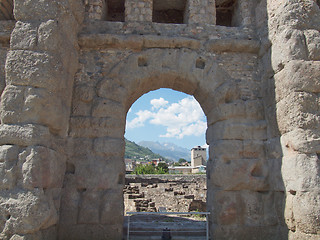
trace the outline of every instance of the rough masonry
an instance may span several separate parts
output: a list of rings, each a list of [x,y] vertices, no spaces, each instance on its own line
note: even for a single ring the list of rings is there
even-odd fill
[[[145,93],[160,88],[169,88],[192,95],[198,100],[207,117],[207,143],[211,146],[207,171],[207,209],[210,213],[210,235],[212,239],[290,239],[319,239],[320,229],[320,129],[320,32],[320,4],[318,0],[88,0],[0,0],[0,91],[1,95],[0,118],[0,238],[5,240],[122,239],[122,227],[124,215],[123,192],[125,181],[124,154],[124,136],[126,113],[135,100]]]

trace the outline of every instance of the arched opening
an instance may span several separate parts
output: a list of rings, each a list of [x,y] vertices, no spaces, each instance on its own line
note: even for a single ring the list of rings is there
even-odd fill
[[[129,229],[130,237],[138,237],[144,234],[143,231],[149,231],[149,236],[161,238],[162,229],[169,228],[172,236],[187,237],[196,231],[198,236],[206,236],[206,215],[192,214],[178,215],[174,216],[165,214],[175,212],[183,213],[192,212],[206,212],[206,192],[207,188],[206,171],[207,154],[205,140],[205,133],[207,128],[206,117],[197,101],[192,96],[176,91],[168,89],[160,89],[143,94],[130,108],[127,115],[126,132],[126,150],[125,154],[126,172],[126,177],[124,191],[124,204],[125,216],[124,233],[128,232],[128,218],[132,219]],[[156,212],[160,214],[146,215],[144,213]],[[126,214],[129,212],[136,212],[140,214]]]
[[[232,230],[234,225],[244,226],[244,219],[252,224],[260,224],[251,217],[257,218],[265,215],[259,213],[255,215],[249,210],[253,205],[262,203],[261,199],[270,196],[262,192],[267,190],[264,156],[265,123],[263,119],[261,103],[259,100],[249,100],[240,87],[241,82],[234,79],[220,66],[216,59],[208,55],[201,55],[195,51],[184,49],[151,49],[136,53],[130,53],[117,61],[93,85],[90,79],[90,86],[81,81],[74,87],[73,108],[73,115],[70,121],[70,142],[68,147],[72,149],[69,157],[61,203],[59,229],[61,239],[67,239],[72,228],[74,236],[81,238],[81,232],[92,238],[111,234],[116,239],[123,235],[124,209],[123,189],[125,185],[125,166],[124,162],[125,150],[124,139],[126,115],[133,103],[145,93],[162,88],[167,88],[195,96],[207,118],[206,141],[210,147],[207,169],[207,208],[210,213],[209,222],[211,236],[218,236],[224,228],[234,233],[241,227]],[[95,73],[85,71],[88,75],[87,81]],[[176,191],[176,197],[185,196]],[[90,90],[90,94],[81,94],[86,90]],[[254,194],[247,194],[248,190]],[[248,202],[249,206],[244,205]]]

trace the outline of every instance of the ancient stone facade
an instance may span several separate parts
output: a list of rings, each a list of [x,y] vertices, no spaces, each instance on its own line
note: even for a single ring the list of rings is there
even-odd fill
[[[320,229],[320,162],[319,98],[320,88],[320,12],[318,0],[189,0],[182,1],[132,0],[119,1],[111,0],[15,0],[12,18],[12,1],[1,0],[0,66],[1,116],[0,135],[0,239],[28,239],[121,239],[123,219],[124,155],[124,134],[126,113],[134,101],[143,94],[159,88],[169,88],[193,95],[199,102],[207,117],[208,127],[206,136],[210,149],[207,171],[207,208],[210,213],[210,234],[212,239],[319,239]]]

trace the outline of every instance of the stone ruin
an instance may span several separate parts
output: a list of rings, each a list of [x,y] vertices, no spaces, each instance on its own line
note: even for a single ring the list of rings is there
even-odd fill
[[[124,137],[126,113],[134,101],[149,91],[161,88],[169,88],[192,95],[198,100],[207,117],[208,126],[206,136],[210,149],[207,171],[207,210],[211,212],[209,225],[211,239],[260,239],[316,240],[320,238],[320,123],[320,17],[319,0],[100,0],[0,0],[0,91],[1,95],[0,156],[0,240],[42,240],[123,239],[122,227],[124,219],[123,192],[125,181],[124,154]]]
[[[172,175],[127,175],[125,180],[124,195],[124,200],[125,212],[158,212],[164,210],[170,212],[189,212],[191,211],[206,212],[206,192],[207,188],[206,183],[206,175],[202,174],[196,175],[178,175],[174,174]]]

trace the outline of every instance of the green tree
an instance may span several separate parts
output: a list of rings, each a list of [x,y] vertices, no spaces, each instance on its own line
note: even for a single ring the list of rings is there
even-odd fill
[[[155,174],[156,172],[156,170],[154,166],[152,165],[140,165],[138,166],[137,166],[133,172],[133,174]]]
[[[186,159],[180,158],[178,161],[179,164],[186,163],[188,161]]]
[[[168,165],[166,163],[160,162],[156,168],[157,169],[157,173],[160,174],[164,174],[169,172]]]

